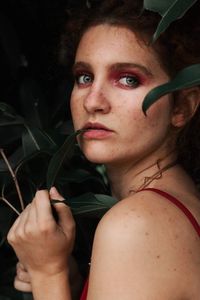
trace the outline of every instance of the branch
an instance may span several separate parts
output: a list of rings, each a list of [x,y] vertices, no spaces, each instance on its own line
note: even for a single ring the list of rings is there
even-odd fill
[[[20,188],[18,183],[17,178],[14,173],[10,164],[5,154],[4,153],[3,149],[0,149],[0,152],[4,161],[6,164],[11,175],[15,185],[17,192],[20,202],[22,211],[23,211],[25,207],[21,193]],[[4,202],[5,202],[5,198],[1,198]],[[13,206],[9,203],[9,204],[7,203],[9,206]],[[15,212],[17,211],[14,208]]]

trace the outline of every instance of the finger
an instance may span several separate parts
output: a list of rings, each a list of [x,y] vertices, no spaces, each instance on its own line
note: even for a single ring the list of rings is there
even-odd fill
[[[59,201],[65,200],[63,196],[59,194],[59,193],[55,187],[52,187],[50,190],[49,195],[50,193],[50,198],[52,199],[61,200]]]
[[[70,208],[64,203],[60,202],[53,205],[59,217],[59,219],[58,224],[65,230],[63,231],[74,230],[75,224],[74,219],[71,212]],[[64,200],[63,196],[60,195],[55,187],[52,187],[50,191],[50,195],[51,199]]]
[[[23,292],[31,292],[32,290],[31,284],[26,282],[20,281],[17,277],[17,275],[14,280],[14,285],[15,289],[16,289]]]
[[[22,281],[24,281],[28,283],[30,283],[31,279],[30,281],[30,276],[24,265],[20,262],[18,262],[16,266],[16,270],[17,278]]]
[[[26,271],[26,269],[24,265],[24,264],[19,261],[18,261],[16,265],[16,269],[20,269],[24,271]]]
[[[30,208],[30,204],[29,204],[15,221],[9,231],[7,237],[8,242],[11,244],[14,242],[15,242],[16,238],[16,234],[19,234],[19,227],[20,229],[20,233],[22,233],[22,229],[23,225],[22,225],[27,218],[28,212]]]
[[[35,207],[37,216],[37,220],[41,225],[44,224],[48,224],[49,222],[53,222],[55,223],[52,213],[51,207],[49,194],[47,190],[40,190],[38,191],[37,191],[34,199],[33,204]]]
[[[20,269],[17,269],[17,273],[16,275],[17,279],[23,282],[29,283],[31,282],[29,274],[27,271],[24,271]]]
[[[32,203],[28,204],[21,214],[20,213],[19,221],[16,225],[15,227],[15,231],[20,233],[24,233],[25,223],[26,223],[28,218],[29,218],[29,213],[31,208],[31,204]]]

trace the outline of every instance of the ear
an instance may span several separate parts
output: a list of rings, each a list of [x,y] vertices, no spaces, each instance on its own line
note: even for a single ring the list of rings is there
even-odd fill
[[[173,111],[172,116],[172,125],[175,127],[182,127],[187,123],[188,123],[198,109],[200,102],[200,87],[195,87],[189,88],[181,91],[177,94],[175,96],[175,102]]]

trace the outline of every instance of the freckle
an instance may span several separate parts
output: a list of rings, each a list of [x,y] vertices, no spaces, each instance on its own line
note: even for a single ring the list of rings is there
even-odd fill
[[[174,269],[175,273],[177,269],[175,267]]]
[[[175,239],[178,239],[179,237],[180,236],[176,234],[175,237]]]
[[[147,232],[145,232],[145,235],[148,236],[150,234]]]
[[[160,257],[160,255],[155,256],[157,257],[158,260]]]

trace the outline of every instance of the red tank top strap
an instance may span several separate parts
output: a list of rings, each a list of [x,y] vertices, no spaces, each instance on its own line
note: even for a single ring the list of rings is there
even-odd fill
[[[84,285],[84,287],[81,295],[80,300],[86,300],[87,296],[88,288],[88,279],[87,279]]]
[[[184,205],[177,199],[173,196],[169,194],[168,193],[158,189],[152,188],[146,188],[140,191],[151,191],[156,193],[162,196],[166,199],[167,199],[171,202],[175,204],[186,216],[189,220],[200,237],[200,225],[192,214],[186,206]]]

